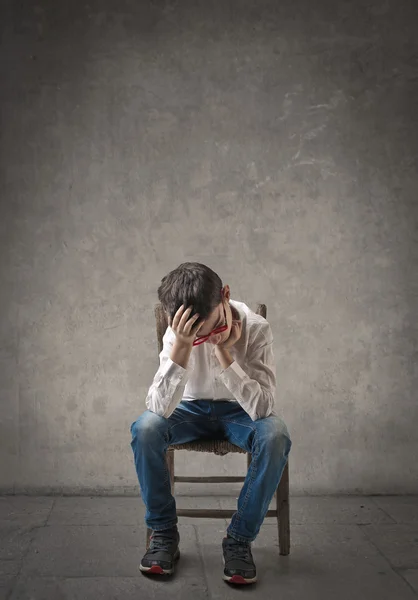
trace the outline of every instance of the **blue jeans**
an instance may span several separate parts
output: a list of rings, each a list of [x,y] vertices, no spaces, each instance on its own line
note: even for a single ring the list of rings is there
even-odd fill
[[[226,401],[196,400],[181,402],[169,418],[161,417],[147,409],[131,426],[132,441],[131,445],[142,498],[146,507],[145,521],[148,528],[156,531],[170,528],[177,524],[176,503],[171,491],[168,467],[166,461],[166,452],[169,445],[181,444],[200,439],[225,439],[250,453],[253,457],[238,499],[238,505],[227,531],[235,540],[251,542],[256,538],[282,475],[291,446],[291,442],[288,430],[283,420],[276,415],[253,421],[237,402]]]

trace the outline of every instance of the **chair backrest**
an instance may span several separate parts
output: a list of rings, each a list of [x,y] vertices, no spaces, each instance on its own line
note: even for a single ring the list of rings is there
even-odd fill
[[[154,306],[155,308],[156,326],[157,332],[158,350],[158,354],[160,354],[163,348],[163,337],[166,330],[168,326],[168,321],[165,313],[160,302]],[[255,312],[265,318],[267,313],[267,308],[265,304],[258,303],[257,307]]]

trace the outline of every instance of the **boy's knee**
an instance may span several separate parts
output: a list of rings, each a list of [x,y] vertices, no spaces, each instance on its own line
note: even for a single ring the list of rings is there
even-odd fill
[[[130,429],[133,439],[141,440],[143,442],[150,442],[158,437],[158,435],[165,432],[167,428],[167,419],[156,414],[156,413],[147,410],[134,422],[133,422]]]
[[[292,444],[289,432],[286,425],[283,420],[278,417],[272,416],[265,419],[263,424],[260,423],[261,426],[259,432],[259,443],[268,447],[271,451],[275,451],[287,455],[289,452]]]

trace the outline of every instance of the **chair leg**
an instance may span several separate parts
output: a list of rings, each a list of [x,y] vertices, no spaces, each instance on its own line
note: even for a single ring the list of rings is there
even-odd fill
[[[289,463],[287,462],[278,487],[276,493],[276,500],[278,524],[279,542],[280,555],[288,555],[290,551],[290,522],[289,499]]]
[[[170,477],[171,491],[173,495],[174,493],[174,450],[168,450],[167,453],[166,458]],[[147,528],[146,537],[146,549],[150,548],[149,547],[150,539],[152,533],[152,529]]]

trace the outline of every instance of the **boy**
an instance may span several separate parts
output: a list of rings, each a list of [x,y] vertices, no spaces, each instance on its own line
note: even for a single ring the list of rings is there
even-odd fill
[[[169,445],[181,444],[198,439],[225,439],[251,453],[252,461],[239,497],[237,511],[233,516],[222,544],[224,563],[223,579],[231,583],[242,584],[254,583],[257,579],[255,566],[251,551],[251,542],[256,538],[284,469],[292,445],[286,425],[274,412],[276,382],[272,332],[269,323],[242,303],[230,299],[230,290],[213,270],[203,264],[187,262],[182,264],[163,278],[157,295],[167,315],[169,325],[164,335],[159,367],[146,398],[147,410],[131,425],[131,444],[142,497],[146,507],[145,523],[153,531],[149,546],[139,566],[143,573],[172,574],[180,553],[175,500],[171,492],[165,453]]]

